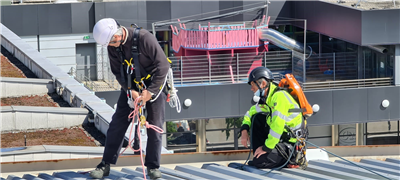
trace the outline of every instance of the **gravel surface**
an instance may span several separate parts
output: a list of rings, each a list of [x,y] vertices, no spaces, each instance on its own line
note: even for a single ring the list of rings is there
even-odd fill
[[[62,129],[63,130],[51,129],[36,130],[13,132],[1,132],[1,148],[9,147],[24,146],[24,135],[27,135],[27,146],[40,145],[56,145],[91,146],[104,146],[106,136],[101,132],[92,124],[84,124],[80,126]],[[1,98],[1,105],[40,106],[70,107],[71,106],[56,93],[50,93],[42,96],[29,96],[9,98]],[[31,78],[37,78],[37,76],[27,67],[10,53],[2,46],[1,46],[2,74],[4,73],[10,76],[6,77]],[[42,135],[46,133],[46,137]],[[2,66],[6,64],[8,66]]]

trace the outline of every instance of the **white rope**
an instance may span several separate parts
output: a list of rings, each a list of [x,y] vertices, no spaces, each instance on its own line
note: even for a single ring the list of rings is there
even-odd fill
[[[154,102],[159,96],[163,91],[163,90],[168,79],[168,73],[167,76],[166,76],[163,84],[161,88],[160,89],[160,90],[154,99],[150,100],[150,102]]]
[[[169,68],[169,70],[167,76],[167,83],[169,84],[170,90],[169,89],[170,99],[169,104],[172,108],[176,107],[177,112],[180,113],[181,111],[181,107],[179,98],[177,94],[178,90],[174,87],[173,75],[172,68]]]

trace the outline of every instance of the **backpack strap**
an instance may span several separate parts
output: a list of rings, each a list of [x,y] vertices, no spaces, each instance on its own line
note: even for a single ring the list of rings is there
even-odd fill
[[[288,88],[286,87],[281,87],[276,84],[275,85],[277,86],[272,94],[273,96],[276,92],[281,91],[286,91],[291,97],[292,95],[290,93]],[[297,112],[302,113],[306,111],[306,109],[304,108],[295,108],[293,109],[289,109],[288,112],[293,113],[293,112]],[[295,101],[299,104],[300,107],[300,105],[294,97]]]
[[[151,76],[140,64],[139,59],[139,55],[141,54],[139,51],[139,36],[140,28],[136,28],[133,33],[132,40],[132,45],[131,50],[133,61],[135,68],[135,77],[134,81],[137,85],[142,86],[144,86],[143,80],[146,80],[150,78]],[[141,83],[143,84],[140,84]]]
[[[124,61],[125,57],[122,51],[122,48],[121,47],[117,47],[116,50],[118,52],[121,64],[120,69],[121,75],[120,79],[121,83],[124,83],[125,81],[124,64]],[[130,88],[130,87],[131,86],[127,87]]]
[[[141,68],[139,61],[139,48],[138,50],[139,44],[139,33],[140,29],[138,28],[136,28],[133,33],[132,40],[132,45],[131,49],[132,57],[134,62],[135,70],[135,80],[136,82],[140,82],[141,80]]]

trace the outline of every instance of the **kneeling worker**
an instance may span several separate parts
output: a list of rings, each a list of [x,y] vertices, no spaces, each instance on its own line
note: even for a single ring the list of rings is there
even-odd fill
[[[299,109],[299,105],[288,92],[279,88],[273,81],[274,80],[272,72],[268,69],[264,67],[257,67],[249,73],[248,84],[251,85],[251,90],[255,93],[253,99],[257,104],[251,107],[249,111],[245,114],[241,129],[241,142],[246,148],[251,138],[254,159],[248,163],[259,168],[274,168],[284,165],[287,159],[290,147],[293,147],[297,140],[289,135],[288,131],[292,130],[295,131],[301,129],[303,126],[303,118],[302,113],[298,111],[291,112],[290,109]],[[248,137],[250,132],[252,137]],[[289,167],[294,166],[289,163]]]

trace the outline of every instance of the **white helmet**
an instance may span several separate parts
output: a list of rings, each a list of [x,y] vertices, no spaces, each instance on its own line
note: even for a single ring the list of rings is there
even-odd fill
[[[95,25],[93,29],[93,34],[95,41],[99,44],[103,46],[107,46],[109,43],[112,37],[117,31],[119,27],[119,25],[116,20],[115,20],[111,18],[105,18],[100,20],[95,24]]]

